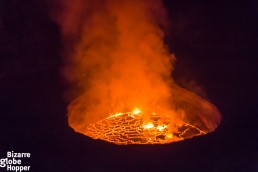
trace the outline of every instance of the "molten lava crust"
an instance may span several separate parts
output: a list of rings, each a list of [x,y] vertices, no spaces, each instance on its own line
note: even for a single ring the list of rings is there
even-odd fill
[[[134,114],[130,112],[126,113],[122,113],[113,115],[88,126],[84,134],[89,136],[95,139],[100,139],[117,144],[123,145],[130,144],[161,144],[173,142],[186,139],[195,135],[199,135],[206,134],[205,132],[192,125],[186,123],[178,125],[179,124],[171,124],[171,122],[165,120],[160,117],[160,115],[154,114],[156,115],[151,115],[150,120],[146,121],[143,118],[142,114]],[[169,128],[174,128],[175,131],[169,131]],[[172,127],[167,127],[171,125]]]

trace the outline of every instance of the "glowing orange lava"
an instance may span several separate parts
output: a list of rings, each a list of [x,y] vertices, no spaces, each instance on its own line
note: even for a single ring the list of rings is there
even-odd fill
[[[155,113],[146,113],[138,108],[135,109],[129,112],[125,112],[113,113],[107,117],[103,117],[96,115],[97,118],[79,118],[82,117],[87,116],[87,112],[90,113],[87,107],[83,106],[85,98],[81,97],[70,104],[69,109],[69,125],[77,131],[94,139],[99,139],[119,145],[136,144],[164,144],[179,141],[196,136],[203,135],[215,130],[220,121],[220,115],[215,106],[198,96],[177,86],[173,86],[174,90],[172,102],[171,106],[175,108],[169,114]]]
[[[95,139],[100,139],[117,144],[161,144],[168,143],[185,139],[191,135],[198,135],[207,134],[203,131],[202,131],[196,127],[186,123],[179,124],[171,122],[169,119],[165,119],[160,115],[156,114],[150,116],[150,119],[144,120],[142,112],[137,109],[131,112],[114,114],[109,117],[99,121],[97,123],[91,124],[87,127],[84,134],[89,136]],[[177,129],[172,131],[172,128]]]

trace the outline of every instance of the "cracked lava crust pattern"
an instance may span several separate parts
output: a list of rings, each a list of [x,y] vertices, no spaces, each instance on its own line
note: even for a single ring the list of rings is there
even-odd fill
[[[205,132],[192,125],[185,123],[179,125],[175,124],[172,125],[175,131],[169,131],[168,126],[171,125],[168,120],[164,121],[159,115],[152,115],[148,121],[144,121],[144,120],[140,114],[135,115],[131,113],[123,113],[111,116],[88,126],[85,133],[86,135],[95,139],[100,139],[117,144],[121,145],[134,144],[161,144],[173,142],[183,140],[186,138],[190,138],[197,135],[201,135],[206,134]]]

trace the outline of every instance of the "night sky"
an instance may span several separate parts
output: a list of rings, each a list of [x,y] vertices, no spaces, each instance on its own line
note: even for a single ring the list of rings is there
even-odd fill
[[[16,152],[31,152],[31,158],[26,160],[26,164],[31,166],[31,171],[85,171],[89,172],[122,171],[196,171],[223,172],[234,171],[253,172],[258,171],[258,145],[257,130],[258,122],[257,118],[258,112],[258,23],[258,1],[239,2],[233,1],[204,1],[199,0],[192,2],[181,0],[166,0],[165,5],[168,10],[171,27],[166,30],[167,34],[166,41],[170,48],[176,55],[177,59],[173,76],[180,85],[198,92],[199,86],[206,91],[208,99],[218,107],[222,114],[222,122],[215,132],[202,136],[180,142],[163,145],[141,145],[119,146],[104,142],[94,140],[75,132],[68,126],[66,108],[69,103],[63,98],[68,85],[60,73],[62,66],[62,46],[60,28],[50,17],[49,6],[50,1],[38,0],[0,0],[0,118],[0,158],[6,157],[6,152],[12,150]]]

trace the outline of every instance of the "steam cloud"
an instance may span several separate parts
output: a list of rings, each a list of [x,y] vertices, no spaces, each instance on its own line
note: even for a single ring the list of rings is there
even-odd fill
[[[82,96],[69,106],[78,112],[71,113],[69,119],[73,119],[69,124],[76,126],[78,131],[83,130],[86,125],[101,119],[115,112],[127,112],[137,107],[141,108],[145,112],[153,112],[170,114],[176,108],[180,107],[181,102],[176,107],[171,105],[171,101],[178,97],[180,101],[186,99],[191,99],[192,102],[196,102],[200,99],[195,97],[195,95],[187,94],[183,91],[180,95],[171,92],[178,92],[179,88],[176,87],[171,76],[175,59],[174,55],[169,53],[167,46],[164,43],[164,33],[161,28],[166,26],[166,13],[160,0],[80,0],[66,1],[60,1],[61,6],[60,10],[55,17],[61,27],[64,40],[66,63],[64,71],[66,78],[75,86],[76,94]],[[214,129],[214,123],[208,121],[205,117],[199,117],[197,123],[203,123],[208,130]],[[197,103],[210,111],[214,111],[215,107],[211,107],[205,103]],[[184,112],[175,118],[187,121]],[[214,117],[213,121],[219,122],[218,114]],[[195,115],[191,119],[197,119]],[[76,118],[72,116],[76,114]]]

